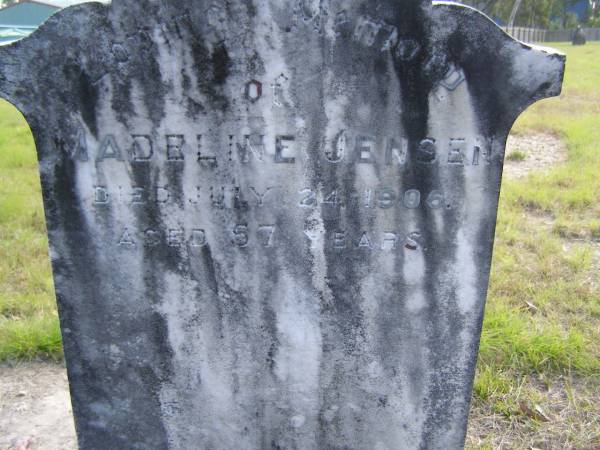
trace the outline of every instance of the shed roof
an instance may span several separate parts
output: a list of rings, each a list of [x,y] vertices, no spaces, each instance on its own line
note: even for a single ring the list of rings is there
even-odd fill
[[[5,45],[20,39],[30,34],[36,29],[49,17],[61,8],[41,2],[30,0],[25,0],[7,7],[0,9],[0,45]]]
[[[44,3],[30,0],[26,0],[9,6],[4,8],[0,9],[0,27],[5,28],[36,28],[55,12],[61,8]]]

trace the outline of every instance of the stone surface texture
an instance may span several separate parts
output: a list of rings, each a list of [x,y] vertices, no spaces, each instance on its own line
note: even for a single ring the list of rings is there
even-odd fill
[[[506,137],[514,120],[531,102],[560,93],[565,56],[514,41],[480,13],[455,4],[412,0],[114,0],[112,5],[88,4],[63,9],[26,40],[0,49],[0,95],[20,108],[32,128],[38,152],[53,268],[79,444],[82,449],[456,449],[463,445],[489,274]]]

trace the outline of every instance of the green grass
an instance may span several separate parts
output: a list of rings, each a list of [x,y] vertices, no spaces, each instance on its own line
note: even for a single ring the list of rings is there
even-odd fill
[[[481,442],[471,441],[471,448],[496,448],[496,435],[507,432],[503,448],[600,448],[599,436],[600,368],[600,196],[600,43],[591,43],[584,47],[560,46],[569,56],[563,97],[540,102],[523,115],[515,125],[514,133],[548,132],[563,138],[568,148],[568,161],[550,171],[515,180],[506,180],[503,185],[491,285],[483,332],[474,399],[474,412],[483,418],[500,417]],[[61,357],[60,337],[48,257],[36,159],[32,140],[26,123],[11,105],[1,102],[0,107],[0,360]],[[557,411],[549,421],[540,411]],[[471,433],[475,434],[479,422],[475,416]],[[551,446],[538,445],[536,437]]]
[[[600,166],[600,43],[592,43],[584,47],[557,46],[569,56],[563,94],[560,98],[546,100],[529,109],[515,124],[514,133],[548,132],[562,138],[568,147],[568,161],[550,171],[503,183],[490,290],[484,324],[474,398],[471,434],[477,434],[478,427],[484,430],[484,439],[470,439],[471,448],[600,448],[600,428],[598,403],[600,395]],[[540,415],[536,408],[555,412],[549,420]],[[478,417],[495,417],[494,429]]]
[[[519,373],[546,372],[572,373],[600,376],[600,296],[598,268],[594,266],[597,248],[592,242],[599,234],[600,218],[600,43],[593,43],[585,47],[561,46],[569,56],[564,91],[561,98],[543,101],[526,112],[515,125],[513,132],[546,131],[562,137],[568,146],[568,162],[544,174],[533,174],[524,180],[504,181],[502,191],[491,285],[481,349],[480,366],[515,371]]]
[[[42,205],[36,156],[30,130],[22,117],[13,106],[1,101],[0,106],[0,360],[20,358],[47,357],[56,358],[61,356],[61,342],[48,255],[48,249]]]
[[[527,157],[527,156],[524,152],[517,150],[516,150],[507,155],[507,160],[515,162],[520,162],[524,161]]]

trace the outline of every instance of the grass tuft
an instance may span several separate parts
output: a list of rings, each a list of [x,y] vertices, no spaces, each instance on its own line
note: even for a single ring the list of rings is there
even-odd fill
[[[516,162],[520,162],[524,161],[528,158],[527,157],[526,153],[523,152],[518,150],[515,150],[508,155],[507,158],[508,161]]]

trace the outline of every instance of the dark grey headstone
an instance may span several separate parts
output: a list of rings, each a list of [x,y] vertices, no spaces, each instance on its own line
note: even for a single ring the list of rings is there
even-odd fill
[[[514,120],[531,102],[560,93],[565,56],[516,42],[475,10],[449,3],[406,0],[171,0],[115,0],[112,6],[89,4],[63,10],[27,39],[0,50],[0,94],[24,112],[37,144],[55,282],[80,448],[87,449],[456,449],[463,445],[489,274],[506,137]]]
[[[581,26],[578,26],[576,30],[574,32],[572,42],[573,45],[585,45],[587,42],[587,38],[585,32]]]

